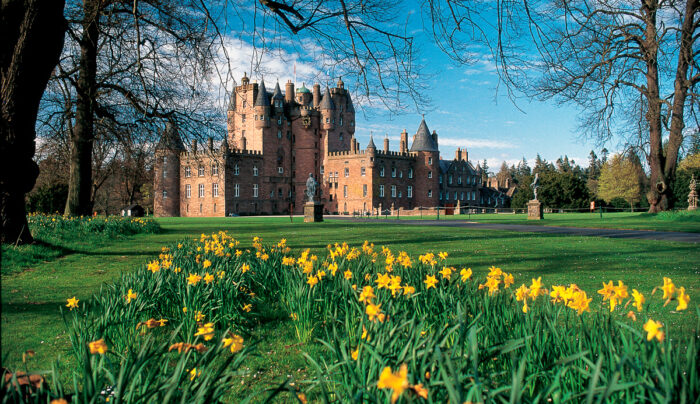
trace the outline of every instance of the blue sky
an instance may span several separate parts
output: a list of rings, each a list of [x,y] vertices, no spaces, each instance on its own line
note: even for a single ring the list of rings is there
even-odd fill
[[[576,108],[570,105],[560,106],[554,103],[518,98],[516,106],[508,97],[504,85],[499,83],[496,71],[486,52],[474,46],[478,61],[471,66],[458,65],[445,56],[419,28],[414,30],[416,48],[420,50],[419,63],[423,64],[428,87],[427,94],[432,101],[431,105],[412,106],[399,114],[392,113],[383,106],[367,104],[357,105],[356,136],[363,148],[368,143],[370,131],[378,142],[388,133],[393,151],[398,149],[399,134],[405,128],[411,136],[417,129],[423,113],[430,129],[438,132],[442,158],[451,159],[457,147],[466,148],[473,164],[487,159],[490,169],[496,172],[504,160],[509,164],[517,163],[524,157],[532,164],[537,153],[551,162],[566,154],[580,165],[586,166],[589,152],[594,149],[598,155],[601,148],[590,140],[582,139],[578,133]],[[286,46],[283,39],[279,52],[263,53],[253,43],[252,37],[231,30],[228,48],[232,76],[239,82],[243,72],[257,71],[252,77],[253,82],[264,76],[267,88],[272,89],[276,80],[282,84],[293,77],[294,66],[296,61],[296,80],[298,87],[304,82],[309,88],[313,82],[336,83],[337,77],[329,76],[317,62],[319,56],[315,54],[316,46]],[[348,89],[354,89],[352,77],[342,77]],[[222,86],[230,91],[232,84],[226,81]],[[615,148],[605,145],[611,150]]]

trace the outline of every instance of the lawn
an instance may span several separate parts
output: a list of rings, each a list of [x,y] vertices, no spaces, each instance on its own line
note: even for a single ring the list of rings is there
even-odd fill
[[[248,248],[256,235],[271,243],[285,237],[294,253],[307,248],[320,255],[324,254],[327,243],[347,241],[352,246],[359,246],[366,240],[398,250],[404,250],[414,257],[428,251],[449,253],[448,265],[473,268],[475,277],[484,277],[489,266],[496,265],[515,275],[515,284],[528,283],[532,277],[541,276],[545,285],[575,283],[594,296],[603,281],[620,279],[631,288],[649,293],[667,275],[677,284],[685,286],[694,308],[700,288],[700,252],[695,244],[522,233],[496,231],[367,223],[361,224],[330,220],[317,224],[303,224],[299,217],[291,224],[289,218],[233,218],[217,219],[170,218],[158,220],[163,230],[158,234],[142,234],[123,239],[90,241],[84,240],[78,245],[75,240],[51,246],[52,251],[61,251],[41,261],[28,261],[31,265],[5,272],[5,255],[15,256],[13,263],[24,262],[16,256],[23,253],[3,247],[2,304],[2,348],[3,366],[20,367],[22,352],[32,348],[37,354],[29,366],[33,369],[47,369],[59,354],[66,359],[65,365],[71,367],[70,346],[58,308],[71,296],[85,301],[103,285],[159,255],[161,247],[181,240],[224,230],[241,241]],[[303,380],[306,370],[302,352],[317,349],[311,345],[297,343],[290,321],[272,312],[262,316],[255,335],[261,339],[258,348],[261,355],[249,364],[249,380],[241,385],[242,390],[258,385],[270,386],[282,376]],[[657,295],[649,310],[657,310],[667,329],[690,334],[695,323],[696,312],[671,313],[669,308],[661,309],[661,299]],[[642,224],[643,218],[635,216],[615,216],[616,221]],[[569,222],[580,224],[584,220],[571,216]],[[683,228],[697,228],[697,222]]]
[[[439,220],[460,220],[484,223],[515,224],[547,226],[577,227],[594,228],[644,230],[687,232],[700,233],[700,211],[693,212],[679,211],[680,212],[654,214],[625,212],[601,213],[550,213],[544,214],[544,220],[527,220],[527,214],[500,213],[449,215],[440,215]],[[436,220],[438,216],[432,215],[423,216],[399,216],[399,220]],[[396,215],[387,217],[396,219]]]

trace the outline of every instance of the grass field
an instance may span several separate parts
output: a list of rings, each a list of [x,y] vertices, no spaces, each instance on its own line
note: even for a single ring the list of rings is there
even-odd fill
[[[64,357],[66,367],[71,365],[69,342],[58,309],[71,296],[85,301],[105,283],[115,280],[121,273],[129,271],[158,255],[162,246],[187,238],[224,230],[242,241],[243,246],[250,246],[252,237],[256,235],[271,243],[285,237],[293,251],[308,248],[322,255],[328,243],[345,241],[358,247],[364,240],[407,252],[414,256],[428,251],[449,253],[447,265],[471,267],[477,277],[484,276],[489,266],[496,265],[514,274],[516,285],[541,275],[545,285],[556,283],[575,283],[592,295],[607,279],[621,280],[631,287],[648,292],[660,283],[663,276],[671,277],[676,284],[685,286],[694,306],[700,291],[700,252],[695,244],[515,233],[509,232],[383,224],[355,224],[331,220],[318,224],[303,224],[298,217],[293,224],[288,218],[247,218],[201,219],[171,218],[158,220],[163,230],[158,234],[142,234],[124,239],[108,240],[104,239],[58,242],[47,248],[61,253],[24,261],[20,258],[27,251],[9,251],[13,248],[3,247],[2,304],[2,366],[21,367],[21,355],[27,348],[37,352],[30,365],[31,369],[47,369],[59,354]],[[242,391],[258,384],[265,385],[281,375],[294,374],[296,378],[304,378],[305,362],[302,353],[315,347],[296,343],[289,320],[269,313],[257,329],[260,356],[250,363],[250,380],[242,386]],[[686,333],[691,332],[695,312],[669,313],[668,308],[660,311],[661,301],[659,297],[649,310],[657,308],[668,329]],[[610,220],[643,226],[644,218],[623,215]],[[675,224],[687,231],[699,231],[697,222]],[[12,268],[6,272],[5,256],[13,255]],[[568,214],[568,223],[582,223]],[[485,214],[480,220],[490,220]]]
[[[527,220],[527,214],[516,214],[506,213],[496,214],[492,213],[467,215],[441,215],[439,220],[461,220],[485,223],[516,224],[547,226],[577,227],[665,231],[688,232],[700,233],[700,212],[695,212],[679,211],[681,212],[656,214],[623,212],[603,213],[602,219],[600,213],[549,213],[544,215],[544,220]],[[399,220],[434,220],[438,217],[434,215],[427,215],[423,216],[399,216]],[[395,215],[388,218],[396,219]]]

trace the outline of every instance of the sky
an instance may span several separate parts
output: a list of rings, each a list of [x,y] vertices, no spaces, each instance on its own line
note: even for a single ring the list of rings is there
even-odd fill
[[[357,110],[355,135],[361,146],[366,147],[371,132],[376,142],[381,142],[385,135],[389,137],[391,150],[398,150],[399,133],[406,128],[410,138],[416,131],[424,114],[428,129],[437,131],[442,159],[453,159],[457,147],[466,148],[471,162],[475,165],[486,159],[491,172],[497,172],[503,162],[514,165],[525,158],[532,167],[537,154],[550,162],[566,155],[582,166],[588,166],[588,154],[593,150],[599,155],[602,147],[579,135],[576,106],[519,98],[516,105],[508,97],[504,85],[499,83],[497,71],[485,52],[477,57],[477,62],[472,65],[459,65],[452,61],[418,28],[409,33],[415,36],[415,45],[420,51],[419,63],[423,64],[427,80],[426,95],[432,100],[430,105],[413,106],[398,114],[379,104],[355,103]],[[244,71],[254,81],[259,81],[264,76],[266,87],[271,91],[278,79],[283,90],[286,80],[296,78],[297,88],[303,83],[310,88],[315,81],[335,83],[338,78],[327,75],[317,61],[321,58],[311,46],[306,54],[298,47],[282,48],[281,53],[261,54],[253,44],[253,38],[243,34],[233,26],[228,34],[227,52],[231,74],[239,84]],[[353,77],[342,77],[348,88],[353,89]],[[232,82],[222,82],[223,94],[231,90]],[[258,70],[258,74],[250,74],[251,70]],[[610,151],[615,147],[605,145]]]

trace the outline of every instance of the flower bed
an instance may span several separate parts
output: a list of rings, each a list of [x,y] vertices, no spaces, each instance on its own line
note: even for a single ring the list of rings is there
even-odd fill
[[[110,396],[122,402],[164,401],[209,402],[226,400],[227,387],[241,375],[241,367],[255,347],[250,332],[262,307],[275,307],[289,316],[300,342],[323,345],[322,353],[306,356],[312,376],[304,384],[291,386],[280,374],[280,388],[272,389],[266,397],[335,402],[448,402],[625,401],[677,402],[700,396],[697,337],[672,338],[662,323],[647,312],[651,299],[665,300],[665,310],[686,311],[690,299],[683,288],[666,278],[656,291],[629,290],[622,282],[604,284],[601,290],[589,293],[574,285],[547,285],[540,277],[520,285],[513,275],[493,266],[485,279],[475,279],[470,268],[446,267],[447,253],[426,253],[417,258],[365,242],[363,246],[332,245],[322,254],[308,250],[292,256],[285,240],[270,246],[255,237],[252,249],[241,249],[238,241],[223,232],[164,247],[160,256],[106,288],[85,303],[68,298],[64,314],[75,354],[82,365],[72,397],[58,382],[32,394],[53,399],[102,400]]]

